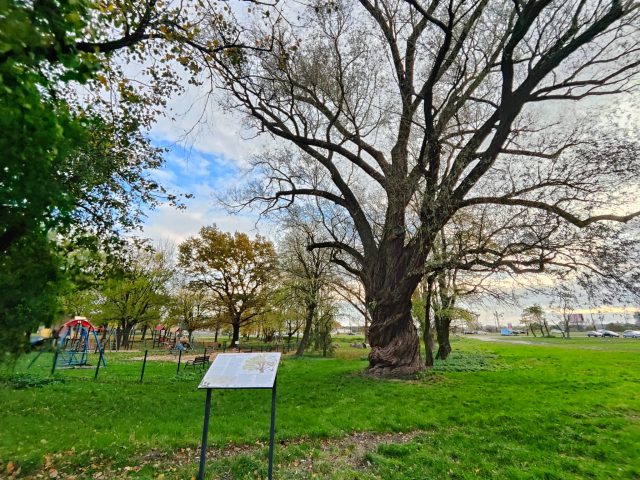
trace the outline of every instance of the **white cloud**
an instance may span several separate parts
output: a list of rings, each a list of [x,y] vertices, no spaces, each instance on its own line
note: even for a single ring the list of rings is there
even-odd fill
[[[201,201],[190,202],[187,209],[181,210],[165,205],[150,213],[144,227],[145,235],[157,242],[169,240],[177,244],[183,241],[188,237],[196,235],[201,227],[215,223],[221,230],[231,232],[240,231],[251,234],[261,233],[259,229],[255,229],[256,217],[248,215],[231,215],[212,203],[203,200]]]
[[[152,138],[179,144],[188,149],[192,147],[202,152],[214,154],[220,157],[223,161],[243,167],[247,165],[250,157],[262,149],[268,139],[265,137],[249,138],[253,135],[243,127],[241,115],[222,110],[214,97],[204,93],[202,87],[189,86],[183,94],[172,99],[167,103],[171,113],[164,117],[159,118],[151,132]]]

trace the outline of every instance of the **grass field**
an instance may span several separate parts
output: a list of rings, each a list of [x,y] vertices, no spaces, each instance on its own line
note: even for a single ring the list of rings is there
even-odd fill
[[[417,381],[376,380],[361,376],[367,351],[348,347],[350,337],[343,339],[334,359],[285,357],[281,365],[278,388],[277,438],[275,479],[517,479],[640,478],[640,341],[619,339],[532,339],[532,345],[462,338],[455,341],[453,357]],[[197,473],[197,458],[202,426],[204,393],[195,389],[201,375],[195,372],[177,375],[175,362],[148,362],[144,383],[138,384],[141,362],[131,359],[140,353],[108,355],[109,366],[93,382],[93,369],[57,371],[53,380],[48,377],[51,359],[44,354],[25,375],[29,357],[22,358],[13,377],[4,376],[0,390],[0,478],[93,478],[188,479]],[[265,478],[270,401],[270,391],[214,391],[207,478],[246,479]]]

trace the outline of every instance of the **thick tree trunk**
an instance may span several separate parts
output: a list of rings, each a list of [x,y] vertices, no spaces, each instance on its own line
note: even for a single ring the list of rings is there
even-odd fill
[[[214,338],[214,342],[218,343],[219,328],[216,328],[215,331]]]
[[[393,302],[381,302],[375,305],[373,310],[372,321],[369,331],[371,350],[369,357],[368,373],[381,376],[401,376],[414,374],[424,369],[420,356],[420,345],[418,333],[411,315],[411,293],[404,292],[400,299]]]
[[[229,348],[235,348],[237,345],[239,339],[240,325],[239,319],[238,321],[234,321],[232,324],[233,332],[232,331],[231,347]]]
[[[126,325],[122,328],[121,335],[121,341],[120,345],[123,349],[127,350],[130,344],[130,336],[133,326],[134,325]]]
[[[307,305],[307,312],[305,320],[305,325],[302,338],[298,346],[296,353],[297,356],[301,356],[305,354],[304,353],[310,341],[311,332],[316,306],[317,306],[315,302],[313,302]]]
[[[148,327],[149,326],[145,325],[144,324],[141,337],[141,341],[144,341],[145,339],[146,334]]]
[[[452,348],[451,348],[449,335],[450,329],[450,318],[445,315],[441,315],[435,314],[435,324],[438,343],[438,350],[436,356],[437,359],[446,360],[451,352]]]

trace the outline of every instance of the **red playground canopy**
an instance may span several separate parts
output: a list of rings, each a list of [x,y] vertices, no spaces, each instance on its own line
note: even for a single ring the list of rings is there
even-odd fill
[[[82,327],[86,328],[90,331],[95,330],[94,326],[84,317],[74,317],[74,319],[68,321],[61,326],[58,331],[59,332],[63,330],[66,327],[70,329],[77,326],[77,325],[81,325]]]

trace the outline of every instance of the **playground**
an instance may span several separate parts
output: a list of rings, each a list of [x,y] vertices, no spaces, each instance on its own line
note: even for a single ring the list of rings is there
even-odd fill
[[[553,344],[521,345],[456,338],[451,358],[422,379],[407,382],[376,380],[361,376],[366,352],[349,346],[354,336],[339,338],[335,358],[283,356],[279,374],[275,477],[279,479],[410,479],[437,478],[614,478],[627,479],[640,477],[640,463],[636,447],[640,442],[640,341],[591,339],[586,350],[587,339],[578,338]],[[107,363],[93,379],[99,354],[88,353],[88,362],[94,369],[74,368],[57,370],[50,376],[53,352],[43,353],[28,371],[34,353],[22,358],[11,381],[5,376],[0,392],[4,415],[0,447],[0,472],[8,478],[94,478],[181,479],[195,476],[202,425],[204,393],[195,389],[205,370],[182,367],[177,373],[173,355],[165,351],[163,360],[148,362],[142,384],[140,352],[105,352]],[[269,391],[216,391],[213,396],[207,472],[210,479],[265,479],[270,400]]]

